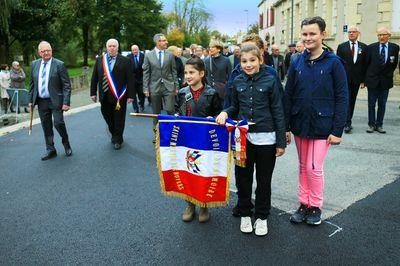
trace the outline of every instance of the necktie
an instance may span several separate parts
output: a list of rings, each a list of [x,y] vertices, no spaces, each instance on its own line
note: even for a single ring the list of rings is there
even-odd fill
[[[352,53],[353,58],[354,57],[355,49],[355,45],[354,47],[355,43],[353,41],[352,43],[351,51]]]
[[[386,45],[384,44],[382,46],[381,44],[381,49],[380,56],[382,66],[384,63],[385,65],[385,53]]]
[[[159,59],[160,65],[162,68],[162,51],[159,51]]]
[[[136,55],[134,56],[135,60],[135,64],[138,65],[138,56]]]
[[[42,72],[42,76],[41,91],[41,95],[44,99],[47,95],[46,94],[46,66],[47,62],[44,62],[43,65]]]

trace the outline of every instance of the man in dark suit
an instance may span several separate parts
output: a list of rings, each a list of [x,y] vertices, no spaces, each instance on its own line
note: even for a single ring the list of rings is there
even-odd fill
[[[279,46],[275,45],[272,45],[271,50],[272,48],[272,54],[273,66],[277,72],[279,77],[280,77],[281,81],[283,81],[285,76],[285,71],[284,58],[281,54],[280,56]]]
[[[136,94],[135,96],[132,103],[133,108],[136,113],[145,111],[144,110],[145,97],[143,91],[143,68],[142,68],[144,60],[144,53],[140,51],[138,46],[136,45],[132,45],[131,48],[131,52],[132,53],[127,56],[131,61],[132,66],[135,85],[137,96],[136,98]],[[139,106],[138,103],[137,97],[139,99]]]
[[[348,35],[349,41],[340,44],[337,49],[337,54],[345,63],[345,68],[347,76],[348,85],[349,91],[349,106],[346,124],[344,129],[345,133],[351,133],[352,128],[352,119],[357,96],[358,94],[359,88],[364,88],[364,85],[366,69],[367,45],[363,43],[358,41],[359,33],[359,29],[355,26],[350,26],[348,30]]]
[[[66,67],[62,61],[52,57],[52,49],[50,44],[43,40],[38,47],[39,54],[42,58],[32,62],[30,81],[29,106],[38,105],[38,110],[44,134],[46,146],[46,154],[40,159],[47,160],[56,157],[57,153],[54,144],[53,139],[54,137],[52,116],[54,120],[54,126],[61,136],[66,156],[71,156],[72,152],[63,116],[63,112],[70,109],[71,86]]]
[[[285,69],[288,70],[290,66],[291,61],[291,57],[295,52],[296,54],[296,46],[293,42],[293,44],[289,44],[288,47],[289,51],[286,53],[284,61],[285,63]]]
[[[273,67],[273,63],[272,56],[269,52],[269,44],[267,41],[264,45],[264,53],[263,51],[264,63],[265,65]]]
[[[379,41],[368,46],[367,63],[367,69],[365,83],[368,89],[368,127],[367,132],[372,133],[376,131],[380,133],[387,133],[383,128],[383,122],[387,100],[389,92],[389,89],[393,87],[393,74],[398,62],[399,46],[393,43],[389,42],[391,35],[390,31],[386,28],[380,28],[377,32],[378,39]],[[378,107],[377,114],[375,117],[375,110],[376,102],[378,102]]]
[[[109,39],[106,44],[106,50],[107,52],[97,58],[93,71],[91,82],[91,98],[95,103],[97,100],[97,92],[101,106],[101,112],[108,126],[109,131],[112,136],[111,141],[115,150],[119,150],[123,142],[123,133],[125,124],[126,108],[127,102],[131,103],[136,94],[135,90],[131,64],[129,59],[119,54],[118,49],[119,45],[117,39]]]
[[[153,40],[156,47],[145,55],[143,66],[143,90],[146,97],[151,97],[151,101],[153,114],[160,114],[162,106],[169,115],[173,115],[175,110],[175,96],[179,87],[177,77],[176,62],[173,54],[166,50],[168,42],[165,36],[159,33],[154,35]],[[155,119],[153,121],[154,129],[158,121],[159,120]]]

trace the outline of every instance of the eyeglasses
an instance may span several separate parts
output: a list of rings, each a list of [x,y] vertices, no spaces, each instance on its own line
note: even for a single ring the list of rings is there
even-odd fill
[[[382,37],[390,35],[386,33],[384,34],[377,34],[378,37]]]

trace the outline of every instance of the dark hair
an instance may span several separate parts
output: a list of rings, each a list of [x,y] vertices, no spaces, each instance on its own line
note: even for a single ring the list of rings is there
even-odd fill
[[[1,70],[7,70],[5,69],[9,66],[6,64],[2,64],[1,66]]]
[[[206,67],[203,61],[200,57],[196,56],[193,56],[193,57],[187,60],[185,64],[186,65],[190,65],[198,71],[200,71],[198,72],[204,71],[204,75],[201,81],[202,81],[203,85],[209,84],[208,83],[206,75],[207,73]]]
[[[325,31],[326,29],[326,23],[324,19],[318,16],[315,17],[307,18],[303,20],[301,24],[301,28],[306,25],[317,24],[321,32]],[[332,52],[333,50],[332,48],[327,45],[322,41],[322,45],[324,45],[328,50]]]
[[[244,45],[241,49],[241,56],[244,53],[252,53],[254,55],[261,61],[261,56],[262,56],[259,48],[254,44],[246,44],[248,45]]]

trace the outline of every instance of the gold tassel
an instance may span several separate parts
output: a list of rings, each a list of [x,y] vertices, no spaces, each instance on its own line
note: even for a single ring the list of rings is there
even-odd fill
[[[116,106],[115,110],[119,111],[121,107],[119,102],[118,100]]]

